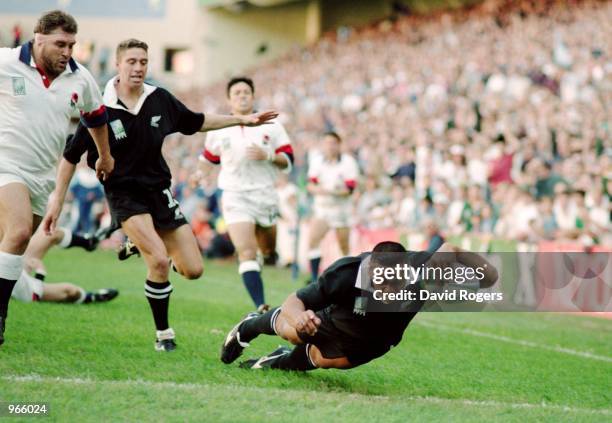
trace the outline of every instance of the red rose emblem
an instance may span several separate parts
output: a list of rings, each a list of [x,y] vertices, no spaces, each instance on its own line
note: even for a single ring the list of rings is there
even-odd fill
[[[75,91],[71,96],[71,106],[75,108],[78,102],[78,95]]]

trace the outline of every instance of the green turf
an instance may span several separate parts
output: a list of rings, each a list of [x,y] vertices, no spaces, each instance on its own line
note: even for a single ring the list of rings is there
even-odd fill
[[[6,345],[0,348],[0,401],[43,401],[50,404],[50,418],[63,421],[141,420],[178,421],[356,421],[463,421],[486,420],[519,421],[610,421],[612,417],[612,320],[555,314],[481,313],[421,313],[410,326],[402,343],[386,356],[355,370],[319,370],[305,374],[240,370],[236,365],[226,366],[218,360],[219,347],[226,332],[251,306],[233,263],[205,263],[205,275],[200,281],[186,281],[175,275],[170,320],[177,333],[178,350],[170,355],[153,352],[153,324],[143,292],[144,267],[139,258],[119,263],[111,252],[52,251],[47,261],[50,280],[76,282],[86,287],[117,287],[122,291],[118,299],[109,304],[88,306],[11,303]],[[266,269],[264,275],[269,303],[276,304],[297,287],[286,270]],[[256,356],[270,351],[282,341],[272,337],[258,338],[244,355]]]

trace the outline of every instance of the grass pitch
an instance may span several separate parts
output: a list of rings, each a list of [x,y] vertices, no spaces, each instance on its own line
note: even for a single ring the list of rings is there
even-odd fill
[[[53,250],[47,260],[50,281],[71,281],[88,288],[115,287],[121,290],[119,298],[108,304],[81,306],[76,305],[11,303],[6,344],[0,348],[0,402],[48,402],[50,420],[69,421],[316,421],[464,421],[485,420],[514,421],[612,421],[612,320],[547,313],[421,313],[410,325],[401,344],[384,357],[354,370],[319,370],[303,374],[274,371],[249,371],[222,364],[217,356],[226,332],[252,307],[233,263],[205,263],[205,276],[198,281],[187,281],[174,274],[170,277],[174,285],[170,315],[179,348],[174,354],[157,353],[153,350],[154,326],[143,291],[145,268],[139,257],[120,263],[111,252],[86,253],[78,250]],[[266,269],[264,273],[267,301],[276,305],[300,285],[292,283],[287,270]],[[265,354],[284,341],[262,335],[245,352],[245,358]]]

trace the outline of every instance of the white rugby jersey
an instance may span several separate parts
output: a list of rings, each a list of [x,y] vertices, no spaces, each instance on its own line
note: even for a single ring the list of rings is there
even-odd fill
[[[344,187],[348,188],[351,192],[355,189],[357,180],[359,173],[357,162],[353,157],[347,154],[341,154],[340,159],[336,161],[328,161],[321,155],[311,155],[312,161],[309,167],[308,174],[309,182],[320,185],[323,188],[329,190],[339,190]],[[315,206],[319,206],[324,207],[345,204],[351,201],[350,197],[333,195],[315,195]]]
[[[274,189],[277,176],[279,171],[278,167],[266,160],[257,161],[246,159],[246,147],[253,145],[257,146],[268,152],[286,155],[289,165],[284,171],[289,173],[293,160],[293,152],[288,135],[282,124],[277,121],[254,127],[236,126],[208,132],[205,147],[200,157],[201,160],[207,160],[212,163],[221,165],[218,181],[219,188],[228,191],[244,191],[264,189]]]
[[[55,168],[64,148],[69,129],[70,117],[80,111],[83,123],[89,127],[96,127],[106,123],[107,119],[106,113],[98,87],[90,73],[81,65],[71,58],[65,71],[50,83],[43,71],[37,67],[31,54],[32,46],[31,42],[16,48],[0,48],[0,173],[16,168],[22,171],[47,179],[55,179]]]

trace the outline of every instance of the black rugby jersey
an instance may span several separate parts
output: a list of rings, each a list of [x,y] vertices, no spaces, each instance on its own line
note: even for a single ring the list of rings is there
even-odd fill
[[[204,115],[190,110],[165,89],[145,84],[145,91],[135,108],[135,114],[127,110],[117,97],[112,81],[106,87],[104,98],[109,117],[108,121],[109,141],[112,155],[115,160],[115,168],[109,178],[103,182],[105,188],[138,189],[162,189],[170,187],[171,175],[168,166],[162,155],[162,147],[164,139],[167,135],[177,132],[187,135],[195,134],[204,124]],[[93,169],[98,156],[95,144],[86,127],[80,124],[72,138],[67,142],[64,152],[64,158],[74,164],[78,163],[83,153],[87,152],[87,163]]]
[[[333,263],[319,278],[317,282],[300,289],[296,293],[297,297],[303,302],[306,308],[314,311],[325,310],[336,328],[350,337],[368,343],[379,345],[394,346],[399,343],[406,328],[417,312],[393,310],[394,306],[385,306],[380,309],[381,303],[373,300],[371,292],[356,287],[360,264],[369,254],[365,253],[359,256],[342,258]],[[431,257],[431,253],[410,251],[405,253],[410,257],[410,261],[416,266],[426,262]],[[422,307],[423,303],[419,302],[410,309],[417,311]],[[369,306],[363,303],[369,300]],[[382,311],[371,311],[378,308]]]

